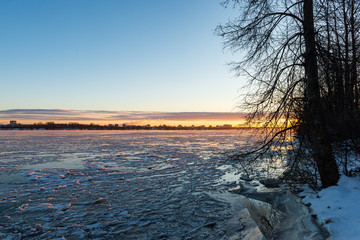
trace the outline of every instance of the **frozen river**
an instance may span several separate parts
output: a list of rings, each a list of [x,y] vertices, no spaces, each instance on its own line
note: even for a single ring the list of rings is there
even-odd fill
[[[117,131],[0,131],[0,239],[167,239],[227,239],[243,228],[241,220],[234,223],[233,206],[220,195],[226,193],[231,184],[223,178],[231,169],[224,153],[240,146],[250,145],[254,138],[254,133],[250,131]]]

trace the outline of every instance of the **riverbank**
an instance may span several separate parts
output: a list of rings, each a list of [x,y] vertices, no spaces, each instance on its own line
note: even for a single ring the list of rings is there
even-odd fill
[[[303,202],[311,208],[313,214],[316,215],[320,223],[328,230],[331,235],[329,239],[332,240],[353,240],[360,239],[359,233],[360,229],[360,206],[359,202],[360,196],[360,177],[351,178],[342,175],[337,185],[338,186],[333,186],[316,193],[306,188],[304,192],[299,195],[304,198]]]
[[[358,202],[360,198],[360,178],[341,176],[337,186],[333,186],[316,192],[305,185],[301,187],[303,191],[296,195],[289,191],[287,184],[279,184],[275,187],[266,188],[264,184],[260,183],[256,178],[248,178],[235,171],[224,176],[228,179],[237,180],[238,185],[229,189],[230,193],[239,195],[238,201],[244,205],[245,210],[242,210],[242,215],[247,217],[246,222],[253,222],[242,237],[241,239],[290,239],[294,240],[307,239],[354,240],[359,239],[358,232],[360,229],[360,206]]]
[[[255,179],[250,179],[244,180],[240,179],[238,185],[229,189],[229,194],[238,196],[237,202],[244,206],[239,213],[242,222],[246,222],[247,225],[242,232],[235,235],[233,239],[255,239],[300,240],[310,239],[317,240],[327,239],[330,233],[319,223],[309,207],[304,204],[301,198],[295,195],[289,190],[287,184],[280,184],[274,188],[268,188]],[[229,178],[230,174],[224,176]],[[229,199],[234,197],[226,196]],[[237,176],[234,173],[233,177]]]

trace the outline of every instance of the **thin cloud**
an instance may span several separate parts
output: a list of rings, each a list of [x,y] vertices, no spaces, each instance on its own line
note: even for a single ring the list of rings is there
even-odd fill
[[[153,120],[176,121],[235,121],[244,119],[245,115],[244,113],[214,112],[157,112],[135,111],[127,111],[81,110],[48,109],[11,109],[7,110],[0,110],[0,120],[5,121],[13,120],[24,121],[54,121],[58,122],[65,121],[98,122],[115,121],[124,122]]]
[[[115,119],[122,119],[133,120],[148,119],[155,120],[159,119],[164,120],[183,121],[196,120],[236,120],[243,119],[245,115],[244,113],[235,113],[213,112],[152,112],[148,113],[147,111],[142,113],[132,114],[120,114],[112,117]]]

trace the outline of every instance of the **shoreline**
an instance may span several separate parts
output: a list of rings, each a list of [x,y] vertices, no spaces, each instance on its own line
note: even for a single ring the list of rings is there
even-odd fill
[[[235,166],[231,166],[229,170],[222,178],[230,183],[229,194],[237,196],[237,201],[245,207],[239,214],[250,223],[250,228],[246,230],[246,235],[239,239],[266,239],[293,240],[312,239],[319,240],[329,238],[330,233],[315,216],[311,208],[304,203],[301,196],[290,191],[290,187],[287,183],[283,183],[278,182],[271,187],[266,187],[265,181],[259,181],[265,178],[264,174],[259,168],[252,178],[245,177]],[[274,179],[268,179],[268,182],[274,182]]]

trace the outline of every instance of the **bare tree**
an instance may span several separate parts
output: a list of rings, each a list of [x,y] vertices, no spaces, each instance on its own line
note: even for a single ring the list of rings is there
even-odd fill
[[[360,15],[356,13],[360,10],[360,1],[356,0],[334,0],[330,1],[320,0],[316,2],[317,13],[315,18],[316,42],[318,51],[319,75],[321,94],[326,110],[326,118],[331,120],[327,127],[331,133],[331,140],[334,144],[335,150],[337,155],[343,156],[344,161],[339,161],[339,166],[345,174],[351,174],[347,167],[348,161],[347,154],[354,152],[359,152],[360,123],[359,104],[359,82],[360,30]]]
[[[327,126],[320,96],[320,90],[318,74],[317,54],[316,49],[313,10],[313,0],[303,0],[303,11],[304,15],[303,26],[305,46],[305,53],[304,57],[305,63],[305,74],[307,81],[307,108],[305,111],[306,121],[308,122],[314,156],[319,171],[320,177],[323,187],[334,185],[338,182],[339,176],[337,164],[333,155],[332,154],[332,149],[327,130]]]
[[[298,1],[280,0],[271,1],[263,0],[225,0],[224,5],[239,9],[239,18],[230,21],[224,25],[218,26],[217,32],[224,40],[224,47],[236,52],[245,50],[246,55],[243,61],[232,63],[233,69],[239,74],[246,73],[249,79],[250,92],[246,95],[243,107],[250,108],[249,121],[255,121],[259,119],[266,119],[264,127],[271,127],[267,137],[268,142],[265,146],[277,136],[288,132],[301,126],[305,129],[307,138],[311,143],[313,154],[320,176],[323,188],[336,184],[339,178],[338,168],[332,153],[332,148],[328,136],[324,112],[323,102],[321,97],[318,73],[318,64],[313,12],[313,0]]]

